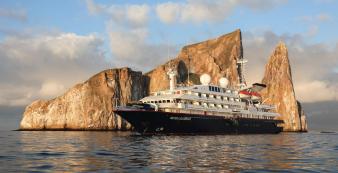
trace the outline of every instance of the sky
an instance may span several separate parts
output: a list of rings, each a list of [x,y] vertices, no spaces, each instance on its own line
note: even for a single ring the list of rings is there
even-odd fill
[[[126,1],[118,0],[113,1],[93,0],[60,0],[56,1],[34,0],[1,0],[0,5],[0,106],[25,106],[37,99],[49,99],[58,96],[74,85],[105,69],[129,66],[135,70],[146,72],[176,56],[182,46],[214,38],[241,28],[245,59],[249,60],[246,77],[249,82],[261,81],[264,71],[264,67],[269,57],[278,43],[282,41],[286,43],[289,53],[296,96],[302,103],[336,102],[338,97],[338,1],[332,0],[216,0],[212,1],[198,0],[165,1],[137,0]]]

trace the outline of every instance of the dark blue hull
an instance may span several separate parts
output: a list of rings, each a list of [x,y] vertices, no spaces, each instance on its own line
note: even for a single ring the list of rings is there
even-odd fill
[[[277,125],[284,121],[278,120],[259,119],[241,118],[227,118],[220,116],[203,115],[195,114],[187,114],[166,112],[147,110],[117,110],[113,112],[115,112],[127,121],[133,126],[136,131],[142,134],[274,134],[282,132],[282,128]]]

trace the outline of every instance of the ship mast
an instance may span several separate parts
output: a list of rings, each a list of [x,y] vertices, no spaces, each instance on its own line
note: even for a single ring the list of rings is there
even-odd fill
[[[237,69],[239,77],[239,84],[240,82],[239,86],[241,90],[242,89],[246,87],[246,83],[244,75],[245,73],[245,65],[248,61],[245,59],[244,58],[242,52],[238,58],[237,63]]]

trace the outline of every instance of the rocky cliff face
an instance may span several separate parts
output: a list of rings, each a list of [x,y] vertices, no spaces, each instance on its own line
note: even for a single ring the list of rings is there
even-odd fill
[[[267,85],[266,89],[262,91],[262,94],[264,102],[269,104],[273,104],[277,106],[277,112],[281,114],[281,119],[284,120],[284,131],[306,131],[307,127],[304,113],[299,102],[297,102],[293,86],[290,64],[288,56],[288,52],[286,47],[284,43],[279,43],[278,45],[272,54],[265,68],[265,73],[262,82]]]
[[[25,130],[53,129],[94,130],[106,130],[117,129],[126,130],[131,128],[131,126],[112,112],[113,106],[116,101],[120,104],[125,104],[129,101],[133,100],[137,100],[144,97],[144,79],[141,72],[135,72],[127,68],[105,70],[95,75],[85,82],[77,85],[70,89],[63,95],[49,101],[39,100],[34,102],[26,108],[19,128]],[[118,100],[111,99],[113,98],[118,98]]]
[[[210,74],[212,80],[211,81],[212,83],[217,84],[218,79],[225,76],[229,79],[230,85],[234,86],[238,84],[237,62],[237,58],[241,56],[243,52],[242,48],[241,35],[241,30],[237,30],[233,32],[219,37],[218,38],[190,45],[183,47],[182,49],[176,58],[164,64],[145,74],[147,76],[148,90],[150,92],[166,89],[169,87],[169,81],[166,74],[168,66],[173,66],[177,68],[178,73],[177,80],[178,83],[190,83],[199,84],[199,76],[204,73]],[[188,69],[190,69],[189,82],[188,79]]]

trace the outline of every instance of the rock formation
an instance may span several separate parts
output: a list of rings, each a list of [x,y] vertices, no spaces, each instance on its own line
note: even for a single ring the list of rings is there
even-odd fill
[[[284,120],[284,131],[306,131],[307,127],[304,113],[299,102],[297,102],[293,86],[290,64],[288,56],[288,52],[285,44],[280,42],[272,54],[265,68],[265,73],[262,82],[267,85],[266,89],[262,91],[263,102],[270,104],[273,104],[277,106],[277,112],[281,114],[281,119]]]
[[[112,111],[115,101],[122,105],[130,101],[138,100],[152,92],[169,88],[169,82],[166,73],[168,67],[175,67],[178,72],[177,80],[179,84],[193,83],[198,84],[200,75],[207,72],[212,78],[211,82],[216,84],[219,78],[224,76],[228,78],[231,86],[237,86],[238,82],[237,59],[243,55],[240,29],[233,32],[214,39],[190,45],[183,47],[177,57],[147,73],[143,75],[141,72],[135,72],[127,68],[106,70],[95,75],[85,82],[77,85],[70,89],[63,95],[48,101],[39,100],[34,102],[26,108],[19,129],[28,130],[58,129],[91,130],[126,130],[132,128],[129,124],[123,121],[118,115],[114,115]],[[290,131],[298,131],[301,129],[306,129],[306,123],[305,116],[300,104],[297,104],[293,88],[290,66],[286,48],[284,44],[280,44],[271,57],[266,67],[266,72],[263,81],[269,87],[262,93],[267,103],[277,104],[278,110],[283,116],[281,117],[285,122],[285,130]]]
[[[240,29],[233,32],[219,37],[218,38],[190,45],[183,47],[181,51],[176,58],[164,64],[145,74],[148,78],[148,84],[149,92],[152,92],[169,88],[169,81],[166,75],[167,68],[170,66],[173,66],[177,68],[178,74],[177,79],[178,83],[199,83],[199,76],[204,73],[206,73],[210,75],[212,79],[211,82],[217,84],[218,79],[225,76],[229,79],[230,85],[234,86],[238,84],[237,61],[238,57],[242,56],[243,52],[242,48],[241,33]],[[190,79],[188,82],[188,69],[190,69]]]
[[[126,130],[131,128],[131,126],[112,112],[112,105],[115,105],[115,101],[119,104],[125,104],[129,101],[133,100],[137,100],[144,97],[144,79],[141,72],[135,72],[127,68],[120,68],[122,69],[105,70],[95,75],[85,82],[77,85],[70,89],[63,95],[49,101],[39,100],[34,102],[26,108],[20,125],[20,129],[25,130],[41,130],[45,129],[54,130],[62,130],[66,129],[77,130],[108,130],[117,129]],[[113,98],[118,98],[118,100],[111,99]]]

